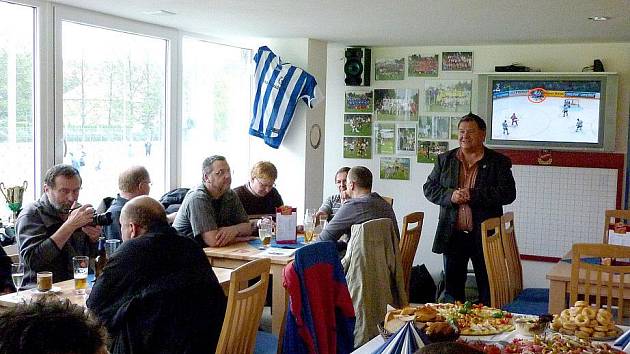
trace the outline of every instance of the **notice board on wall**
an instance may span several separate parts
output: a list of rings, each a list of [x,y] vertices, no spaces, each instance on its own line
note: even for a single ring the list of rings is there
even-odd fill
[[[514,175],[517,191],[517,199],[511,204],[504,207],[504,211],[513,211],[515,215],[515,228],[519,251],[523,259],[555,262],[570,250],[572,244],[577,242],[596,243],[603,241],[604,210],[620,208],[622,191],[624,158],[623,154],[608,153],[554,152],[544,151],[545,158],[540,160],[541,151],[523,151],[507,150],[502,152],[512,158]]]

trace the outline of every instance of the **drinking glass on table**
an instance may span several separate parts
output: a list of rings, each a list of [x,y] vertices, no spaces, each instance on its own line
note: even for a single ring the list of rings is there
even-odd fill
[[[109,239],[105,241],[105,250],[107,259],[109,259],[113,253],[117,250],[121,243],[121,241],[117,239]]]
[[[18,298],[20,297],[19,292],[20,287],[22,286],[24,275],[24,264],[22,263],[12,263],[11,268],[12,281],[16,289],[16,297]]]
[[[258,234],[262,244],[262,249],[269,247],[270,243],[271,243],[273,223],[272,219],[268,217],[263,217],[260,221],[258,230]]]
[[[75,293],[79,295],[84,295],[86,291],[87,287],[88,267],[89,261],[89,257],[85,256],[76,256],[71,260],[73,261],[74,281],[75,289]]]
[[[305,217],[304,222],[304,243],[308,243],[312,242],[314,234],[314,230],[315,226],[312,218],[310,219],[306,219]]]

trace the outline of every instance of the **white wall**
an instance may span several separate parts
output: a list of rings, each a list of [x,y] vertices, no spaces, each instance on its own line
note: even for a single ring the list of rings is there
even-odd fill
[[[308,136],[311,126],[316,123],[322,127],[322,140],[324,133],[324,126],[325,100],[311,110],[303,102],[299,103],[289,128],[279,148],[274,149],[264,144],[261,138],[250,137],[250,166],[261,160],[270,160],[276,165],[278,172],[277,187],[285,203],[298,208],[298,222],[301,223],[305,207],[318,207],[322,201],[322,184],[324,156],[323,144],[316,150],[311,147]],[[285,62],[288,62],[305,70],[311,74],[317,79],[319,91],[325,95],[326,90],[327,54],[327,47],[325,42],[309,39],[302,38],[298,39],[270,39],[260,45],[266,45]]]
[[[503,45],[456,47],[390,47],[372,48],[372,63],[377,58],[387,58],[406,57],[411,54],[419,53],[427,55],[449,51],[472,51],[474,55],[474,73],[440,73],[439,79],[473,79],[473,98],[476,97],[476,86],[475,73],[494,71],[494,65],[508,65],[516,62],[548,72],[563,72],[580,71],[584,67],[592,64],[594,59],[601,59],[607,72],[619,72],[619,96],[617,118],[616,150],[625,153],[628,127],[628,109],[630,105],[630,43],[583,43],[575,44]],[[328,182],[340,166],[364,165],[375,173],[374,190],[384,195],[395,197],[394,208],[400,224],[404,215],[414,211],[425,211],[425,218],[421,241],[415,259],[415,264],[425,263],[435,278],[442,269],[442,257],[431,252],[439,212],[439,208],[426,200],[421,189],[432,168],[431,164],[418,164],[412,156],[411,181],[380,180],[378,176],[379,160],[376,154],[371,160],[353,159],[346,159],[342,157],[344,95],[345,89],[343,68],[345,44],[333,43],[328,46],[327,96],[326,113],[326,143],[324,173],[324,196],[335,192],[335,185]],[[553,264],[538,262],[523,262],[524,280],[526,287],[549,287],[545,275]],[[372,88],[419,88],[423,79],[413,78],[402,81],[372,81]],[[473,102],[471,111],[476,112],[478,103]],[[456,141],[451,141],[451,148],[457,146]],[[518,223],[515,229],[518,236]]]

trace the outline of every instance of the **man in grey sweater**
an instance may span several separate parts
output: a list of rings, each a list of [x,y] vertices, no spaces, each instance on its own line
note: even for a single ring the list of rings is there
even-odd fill
[[[352,167],[348,172],[346,184],[347,188],[346,192],[350,199],[343,204],[329,223],[328,222],[318,239],[322,241],[330,240],[337,241],[344,234],[350,235],[351,226],[355,224],[360,224],[367,221],[379,218],[391,218],[397,235],[399,238],[399,232],[395,214],[391,205],[386,202],[379,194],[371,191],[373,178],[371,172],[368,168],[361,166]]]

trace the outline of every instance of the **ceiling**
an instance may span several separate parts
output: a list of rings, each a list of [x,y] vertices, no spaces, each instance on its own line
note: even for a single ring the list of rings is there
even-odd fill
[[[265,0],[259,1],[227,0],[56,0],[55,2],[212,36],[237,39],[263,37],[310,38],[353,45],[380,46],[469,45],[513,43],[630,42],[630,0],[396,0],[392,1],[360,0]],[[145,12],[164,10],[176,13],[175,15],[150,15]],[[586,19],[592,16],[610,16],[608,21],[596,22]]]

